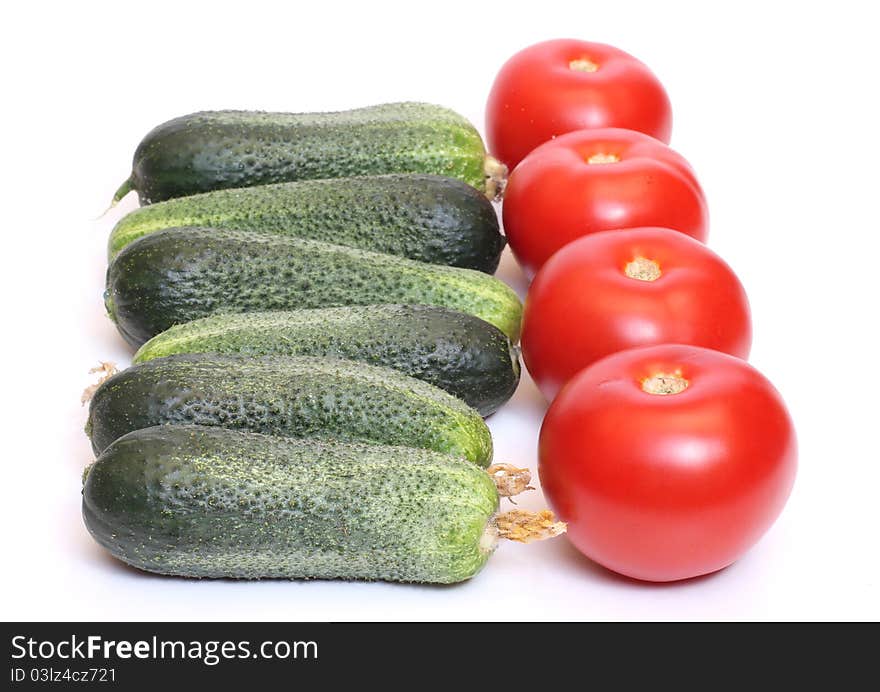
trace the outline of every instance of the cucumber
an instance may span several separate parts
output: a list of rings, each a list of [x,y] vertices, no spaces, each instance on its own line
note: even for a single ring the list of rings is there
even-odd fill
[[[132,175],[117,191],[114,202],[133,189],[137,191],[142,205],[216,189],[244,187],[287,181],[396,173],[425,173],[457,178],[494,197],[497,185],[507,173],[503,165],[487,155],[481,137],[471,123],[454,111],[432,104],[407,102],[385,104],[339,112],[317,113],[273,113],[246,111],[206,111],[179,117],[156,127],[142,140],[134,153]]]
[[[133,362],[137,363],[174,354],[208,352],[231,354],[328,356],[355,360],[392,368],[435,385],[460,398],[486,417],[494,412],[512,396],[519,382],[520,368],[517,350],[500,330],[477,317],[440,307],[415,305],[376,305],[215,315],[172,327],[149,340],[134,354]]]
[[[295,437],[320,437],[425,448],[463,458],[486,468],[492,459],[492,435],[478,412],[445,391],[387,368],[343,360],[297,356],[267,356],[259,358],[211,354],[183,354],[157,359],[123,370],[102,383],[92,396],[86,430],[96,454],[129,431],[164,424],[180,425],[196,424]]]
[[[83,489],[83,517],[91,536],[115,557],[141,570],[188,577],[365,579],[413,582],[453,583],[469,579],[483,567],[497,542],[493,519],[498,507],[498,494],[489,474],[471,463],[431,451],[412,448],[281,438],[261,434],[195,426],[160,426],[131,432],[109,446],[87,472]]]
[[[227,229],[186,228],[161,230],[136,240],[119,253],[108,268],[105,303],[121,334],[131,344],[138,345],[173,325],[214,314],[397,302],[443,306],[472,314],[500,328],[514,343],[519,335],[522,306],[516,294],[499,279],[472,270],[428,264],[399,257],[310,240]]]
[[[429,175],[387,175],[334,180],[313,180],[210,192],[162,202],[136,210],[123,218],[111,232],[108,250],[111,258],[129,242],[148,233],[169,227],[202,226],[258,231],[307,238],[397,255],[428,262],[469,268],[491,273],[496,269],[505,243],[491,202],[470,186],[455,179]]]

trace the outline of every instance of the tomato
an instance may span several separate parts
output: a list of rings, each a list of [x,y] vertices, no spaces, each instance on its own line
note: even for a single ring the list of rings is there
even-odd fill
[[[647,67],[628,53],[608,45],[568,39],[543,42],[524,49],[508,60],[501,69],[491,89],[486,112],[486,130],[491,153],[512,168],[537,146],[561,134],[587,128],[621,127],[643,132],[668,143],[672,126],[671,106],[664,88]]]
[[[704,242],[708,229],[708,210],[703,192],[690,165],[683,157],[653,138],[628,129],[578,130],[536,148],[510,175],[502,208],[504,229],[513,252],[528,274],[532,274],[559,249],[575,239],[597,231],[644,226],[659,226],[678,230]]]
[[[735,561],[765,533],[779,515],[791,491],[796,471],[796,441],[792,421],[779,394],[767,379],[745,361],[723,353],[692,346],[667,344],[626,350],[603,359],[573,377],[550,406],[541,429],[539,445],[539,473],[545,497],[568,527],[567,536],[584,555],[613,571],[641,580],[668,581],[688,578],[719,570]]]
[[[534,150],[511,174],[506,188],[502,210],[504,229],[512,251],[527,274],[532,275],[560,248],[582,236],[604,230],[649,226],[672,228],[704,242],[708,231],[708,210],[703,192],[690,166],[683,157],[650,137],[629,130],[607,129],[581,131],[565,135]]]
[[[523,322],[522,347],[524,360],[532,377],[548,399],[552,399],[563,384],[583,368],[606,355],[632,347],[664,343],[684,343],[715,349],[746,359],[751,346],[751,322],[747,296],[738,278],[722,259],[703,244],[679,232],[659,227],[599,232],[579,239],[557,252],[538,272],[527,293]]]

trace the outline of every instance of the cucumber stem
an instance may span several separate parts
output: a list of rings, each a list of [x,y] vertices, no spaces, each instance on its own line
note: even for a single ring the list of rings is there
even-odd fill
[[[486,187],[486,196],[492,200],[499,200],[502,196],[508,177],[508,167],[503,163],[492,156],[487,154],[484,160],[483,170],[486,177],[485,185]]]
[[[516,467],[511,464],[503,463],[497,463],[487,467],[487,472],[495,483],[499,496],[508,498],[534,488],[530,486],[531,476],[529,469]]]
[[[111,208],[114,206],[133,189],[132,177],[128,177],[120,186],[115,193],[111,201]]]
[[[536,512],[519,509],[514,509],[496,516],[493,523],[498,537],[522,543],[528,543],[557,536],[566,531],[566,524],[557,520],[552,511],[546,509]]]

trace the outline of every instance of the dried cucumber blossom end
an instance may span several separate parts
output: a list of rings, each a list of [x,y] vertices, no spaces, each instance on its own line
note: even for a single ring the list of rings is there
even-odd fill
[[[498,537],[522,543],[528,543],[558,536],[566,531],[566,524],[557,520],[552,511],[546,509],[536,512],[519,509],[514,509],[496,516],[493,521]]]
[[[485,158],[483,168],[485,177],[486,195],[490,200],[498,200],[502,197],[504,189],[507,183],[509,169],[505,164],[488,154]]]
[[[527,490],[535,489],[529,485],[531,478],[531,473],[529,469],[517,467],[511,464],[503,463],[497,463],[487,467],[487,472],[495,483],[499,496],[511,498],[510,497],[521,493]]]
[[[81,396],[81,405],[84,405],[90,401],[95,392],[100,386],[104,382],[118,372],[118,368],[114,363],[102,361],[97,365],[89,370],[89,374],[101,373],[100,378],[94,383],[85,388]]]

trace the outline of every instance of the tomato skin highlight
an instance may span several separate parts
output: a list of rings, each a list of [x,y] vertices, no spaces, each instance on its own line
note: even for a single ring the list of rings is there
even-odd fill
[[[551,405],[542,426],[539,443],[539,474],[545,496],[562,521],[568,522],[567,538],[587,557],[613,571],[642,581],[674,581],[714,572],[733,563],[761,537],[778,517],[792,489],[798,463],[794,427],[781,397],[767,379],[745,361],[719,352],[686,345],[662,345],[626,350],[601,360],[572,378]],[[687,389],[675,394],[660,395],[643,392],[642,381],[659,373],[677,373],[688,381]]]
[[[620,127],[644,132],[665,143],[669,143],[672,126],[672,113],[669,99],[662,85],[646,65],[627,53],[609,45],[572,39],[558,39],[535,44],[515,54],[502,66],[492,86],[486,107],[486,129],[490,152],[513,169],[536,146],[568,132],[589,128]]]
[[[556,251],[582,236],[605,230],[651,226],[671,228],[705,242],[708,232],[709,213],[704,194],[691,166],[681,155],[647,135],[623,129],[580,130],[563,136],[536,148],[511,174],[506,188],[502,210],[505,233],[514,254],[527,273],[533,275]],[[608,163],[589,163],[595,156],[616,156],[619,161]]]
[[[538,272],[529,288],[524,311],[522,338],[523,359],[534,381],[548,400],[552,400],[564,383],[585,367],[610,354],[630,348],[663,343],[693,344],[748,358],[753,334],[747,295],[732,269],[705,245],[681,233],[668,229],[650,227],[600,232],[576,240],[557,252]],[[627,265],[638,257],[650,262],[660,274],[651,281],[627,276]]]

